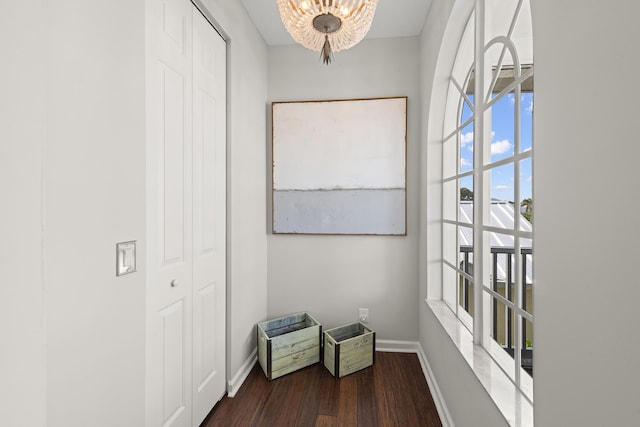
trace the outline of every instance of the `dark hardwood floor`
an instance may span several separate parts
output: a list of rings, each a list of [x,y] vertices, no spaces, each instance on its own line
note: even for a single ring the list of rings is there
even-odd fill
[[[316,364],[269,382],[257,363],[234,398],[224,397],[200,427],[232,426],[273,427],[298,426],[302,427],[351,426],[373,427],[378,426],[401,426],[405,427],[420,426],[442,426],[425,378],[416,354],[376,352],[376,365],[336,380],[322,364]]]

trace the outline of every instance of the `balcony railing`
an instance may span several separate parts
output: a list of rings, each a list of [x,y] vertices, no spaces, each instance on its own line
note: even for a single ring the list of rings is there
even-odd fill
[[[491,247],[491,289],[511,302],[515,302],[515,249],[508,247]],[[492,298],[492,338],[497,342],[513,357],[515,349],[514,342],[514,321],[513,310],[502,305],[496,298]],[[460,275],[460,304],[469,314],[473,315],[473,285],[469,277],[473,277],[473,246],[460,246],[460,267],[467,275]],[[520,252],[522,267],[522,307],[528,312],[532,312],[532,284],[526,273],[531,271],[531,262],[532,248],[521,248]],[[533,345],[532,328],[527,326],[527,320],[522,317],[521,357],[522,367],[531,374],[533,369],[532,350]],[[500,304],[505,310],[499,309]],[[504,314],[499,313],[506,310]]]

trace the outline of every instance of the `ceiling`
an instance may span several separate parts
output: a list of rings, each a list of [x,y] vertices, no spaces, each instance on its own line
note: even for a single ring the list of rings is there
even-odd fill
[[[368,34],[365,38],[369,39],[376,38],[388,38],[414,36],[421,34],[431,0],[379,0],[371,28]],[[269,45],[277,45],[294,44],[293,40],[281,23],[276,0],[241,0],[252,19],[265,41]]]

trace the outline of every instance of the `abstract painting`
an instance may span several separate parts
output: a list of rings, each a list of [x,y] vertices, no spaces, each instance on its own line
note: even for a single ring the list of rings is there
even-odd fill
[[[406,175],[407,97],[325,101],[272,102],[273,218],[273,234],[331,234],[406,235]]]

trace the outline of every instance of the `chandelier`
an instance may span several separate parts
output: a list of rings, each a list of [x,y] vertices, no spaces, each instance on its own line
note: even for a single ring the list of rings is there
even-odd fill
[[[309,49],[321,52],[321,59],[326,64],[331,63],[332,53],[347,49],[359,43],[365,36],[370,28],[378,0],[277,0],[281,19],[288,31],[295,41]]]

